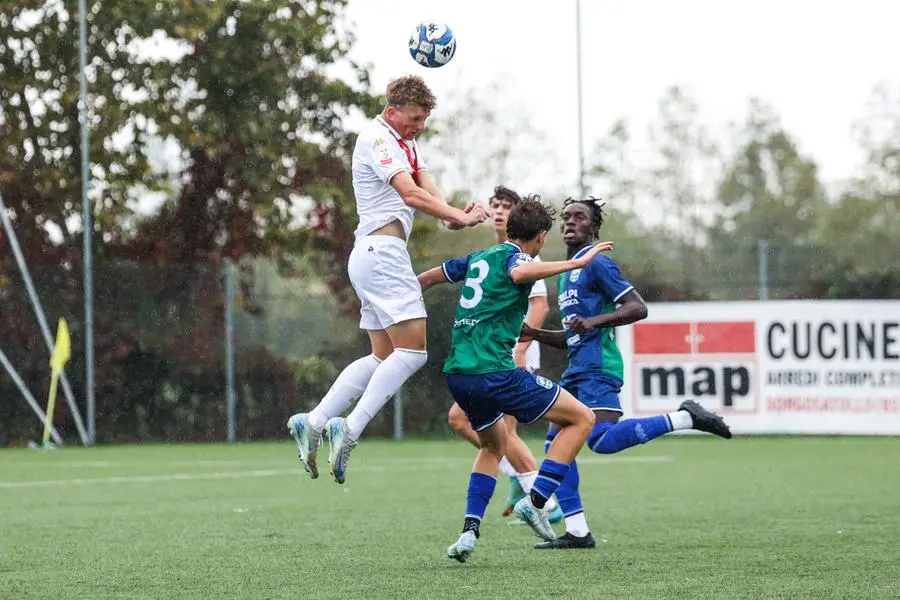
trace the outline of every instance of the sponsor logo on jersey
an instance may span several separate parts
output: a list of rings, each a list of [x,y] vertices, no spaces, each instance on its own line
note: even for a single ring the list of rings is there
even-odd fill
[[[480,319],[463,318],[465,319],[459,319],[454,321],[453,327],[455,328],[467,326],[476,326],[480,321]]]
[[[579,303],[578,296],[578,289],[570,289],[572,290],[567,290],[562,293],[558,295],[558,304],[560,311],[570,306],[576,305]]]

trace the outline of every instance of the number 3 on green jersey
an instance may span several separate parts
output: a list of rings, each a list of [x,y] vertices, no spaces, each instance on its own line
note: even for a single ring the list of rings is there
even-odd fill
[[[515,369],[511,351],[517,342],[523,320],[528,308],[528,298],[533,284],[517,285],[509,277],[510,270],[522,264],[533,262],[533,258],[510,241],[475,252],[466,257],[449,260],[443,264],[444,276],[451,282],[462,282],[451,337],[451,351],[443,370],[448,373],[480,374]]]

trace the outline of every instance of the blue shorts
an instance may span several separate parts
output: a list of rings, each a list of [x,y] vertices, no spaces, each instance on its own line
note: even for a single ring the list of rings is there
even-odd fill
[[[527,424],[533,423],[540,419],[554,404],[560,392],[560,387],[552,381],[521,368],[517,369],[476,375],[454,374],[447,374],[447,384],[456,403],[463,409],[475,431],[483,431],[499,421],[504,414],[512,415],[520,422]]]
[[[619,395],[623,382],[616,377],[600,372],[581,372],[573,374],[564,373],[560,385],[583,404],[592,410],[607,410],[622,413]]]

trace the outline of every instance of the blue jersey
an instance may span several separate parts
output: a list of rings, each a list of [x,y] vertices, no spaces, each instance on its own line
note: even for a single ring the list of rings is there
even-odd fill
[[[615,340],[614,328],[599,328],[580,336],[565,325],[565,320],[574,317],[588,318],[615,310],[617,302],[634,287],[623,278],[616,262],[602,254],[597,254],[587,267],[560,274],[558,280],[558,303],[564,322],[569,364],[564,376],[570,376],[585,372],[605,373],[623,380],[623,363],[621,354]],[[575,254],[575,258],[580,257],[590,249],[589,245]]]

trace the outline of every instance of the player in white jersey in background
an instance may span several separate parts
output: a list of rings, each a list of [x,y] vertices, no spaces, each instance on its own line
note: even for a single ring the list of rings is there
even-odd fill
[[[505,418],[508,435],[505,455],[500,464],[500,471],[510,478],[510,487],[503,515],[508,516],[517,502],[530,490],[537,473],[537,461],[525,443],[517,434],[517,420],[508,414]],[[497,243],[504,243],[507,239],[506,227],[510,211],[521,201],[517,192],[503,186],[497,186],[489,202],[492,223]],[[540,328],[546,318],[549,312],[547,287],[543,279],[535,282],[530,293],[528,310],[525,320],[530,326]],[[478,448],[480,444],[478,435],[473,429],[463,410],[455,402],[448,412],[448,422],[455,432]],[[514,359],[517,367],[525,368],[533,373],[540,369],[540,348],[537,342],[518,343],[514,350]],[[563,514],[555,500],[551,499],[548,505],[551,523],[563,520]]]
[[[358,136],[352,157],[352,179],[359,221],[348,266],[350,280],[361,303],[360,328],[366,330],[371,342],[371,354],[357,360],[343,370],[322,400],[311,412],[294,414],[288,421],[288,428],[298,447],[300,461],[312,479],[318,477],[316,456],[325,428],[330,441],[329,461],[334,480],[343,484],[350,454],[366,426],[406,380],[426,363],[426,314],[421,288],[412,267],[407,246],[416,209],[438,218],[451,230],[482,223],[489,215],[489,209],[473,203],[464,210],[449,206],[428,171],[415,138],[423,129],[437,100],[421,77],[406,76],[388,83],[384,111],[366,125]],[[358,403],[345,419],[338,417],[358,398]]]

